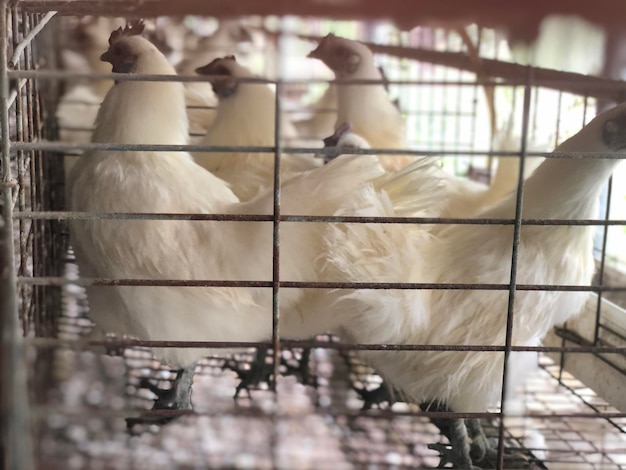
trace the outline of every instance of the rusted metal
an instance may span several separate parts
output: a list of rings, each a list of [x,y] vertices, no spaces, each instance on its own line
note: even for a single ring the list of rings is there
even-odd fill
[[[105,213],[62,211],[28,211],[26,212],[14,212],[13,219],[85,220],[98,220],[102,219],[123,220],[178,220],[203,221],[267,222],[274,221],[273,215],[241,214],[202,214],[192,213],[186,214],[164,213]],[[344,223],[419,224],[472,225],[511,225],[515,224],[515,219],[489,218],[472,218],[468,219],[458,218],[395,217],[336,216],[280,215],[280,222],[313,222]],[[522,225],[535,226],[619,226],[626,225],[626,220],[616,219],[607,220],[599,219],[521,219]]]
[[[175,2],[164,0],[146,0],[139,2],[119,0],[24,0],[20,3],[25,10],[38,13],[58,10],[60,15],[102,15],[131,17],[166,15],[185,15],[194,14],[223,17],[258,15],[287,15],[314,16],[323,18],[372,20],[391,19],[403,28],[408,29],[418,25],[439,25],[451,27],[476,23],[482,26],[507,29],[517,39],[532,40],[538,32],[539,24],[544,17],[553,14],[575,14],[606,27],[626,29],[626,22],[622,3],[618,0],[601,0],[591,3],[580,0],[553,0],[549,2],[536,1],[520,3],[503,2],[496,0],[483,0],[434,2],[425,0],[406,2],[402,0],[390,0],[383,2],[372,0],[336,0],[329,2],[306,0],[295,2],[287,0],[274,1],[240,0],[236,2],[227,2],[219,0],[187,0]]]
[[[352,410],[336,406],[324,408],[321,414],[326,416],[356,418],[363,417],[382,419],[391,419],[401,417],[452,418],[465,418],[492,419],[497,417],[498,412],[460,412],[438,411],[394,411],[387,409]],[[551,413],[529,412],[524,416],[542,420],[547,420],[563,418],[570,419],[593,419],[599,417],[610,419],[621,419],[626,417],[626,413],[612,412],[569,413],[555,414]],[[150,410],[146,415],[155,417],[208,416],[219,416],[220,410],[199,412],[194,410]],[[261,409],[253,407],[237,407],[229,412],[234,416],[257,417],[271,419],[267,412]],[[90,411],[90,416],[123,418],[129,416],[129,410],[101,410],[95,409]],[[81,412],[68,407],[56,410],[68,417],[79,416]],[[39,417],[45,417],[50,414],[50,409],[46,407],[38,407],[33,410]],[[280,412],[277,412],[278,417],[282,417]],[[297,413],[289,416],[297,416]],[[134,414],[138,414],[134,409]]]
[[[626,100],[626,81],[603,78],[593,76],[538,67],[532,67],[493,59],[483,58],[478,63],[465,53],[451,52],[445,52],[429,49],[378,44],[370,42],[364,42],[374,53],[385,54],[397,57],[415,60],[475,73],[481,73],[487,77],[504,79],[508,86],[523,85],[523,78],[532,72],[534,86],[539,86],[559,91],[582,95],[618,103]],[[323,37],[295,34],[301,39],[319,42]],[[491,79],[483,79],[475,82],[493,87],[499,85]]]
[[[273,281],[237,280],[190,280],[168,279],[130,279],[88,278],[69,279],[62,277],[48,276],[50,277],[17,277],[17,284],[60,286],[70,284],[81,286],[136,286],[211,287],[271,288],[274,286]],[[462,283],[441,283],[343,282],[280,281],[281,288],[343,289],[379,289],[386,290],[390,289],[409,290],[421,289],[426,290],[510,290],[510,284]],[[580,285],[516,284],[516,290],[523,291],[558,291],[573,292],[626,291],[626,286],[588,286]]]
[[[521,230],[522,226],[521,222],[523,207],[525,154],[527,143],[529,126],[531,95],[530,79],[524,90],[523,114],[521,148],[521,154],[516,194],[515,217],[515,223],[513,227],[513,233],[510,276],[505,335],[505,345],[502,375],[501,403],[505,403],[507,395],[508,360],[510,356],[512,344],[516,289],[518,256],[521,239]],[[504,468],[504,454],[505,432],[504,420],[505,416],[505,407],[501,408],[501,417],[498,429],[498,450],[497,459],[499,468]]]
[[[13,150],[33,150],[63,152],[78,150],[118,151],[153,151],[176,152],[206,152],[210,153],[223,152],[274,153],[275,147],[216,146],[194,145],[132,144],[97,143],[73,144],[51,141],[49,142],[17,142],[11,146]],[[351,154],[358,155],[375,155],[379,154],[392,155],[409,155],[429,157],[434,156],[464,156],[468,157],[479,156],[519,157],[519,152],[506,151],[502,152],[490,151],[459,151],[415,149],[375,149],[351,149]],[[539,156],[549,158],[582,159],[606,159],[621,160],[625,158],[622,154],[607,152],[569,152],[565,153],[559,152],[526,152],[527,157]],[[335,150],[331,148],[293,147],[283,147],[282,152],[286,154],[296,153],[303,154],[316,154],[323,155],[332,154]]]
[[[24,343],[41,348],[52,348],[63,347],[75,349],[81,349],[98,348],[104,346],[111,348],[147,347],[152,348],[195,348],[220,349],[262,347],[273,347],[273,341],[250,342],[232,341],[187,341],[130,339],[82,340],[70,341],[53,338],[26,338]],[[507,346],[460,344],[386,344],[381,343],[371,344],[331,342],[312,340],[279,340],[282,348],[322,348],[331,350],[356,351],[454,351],[461,352],[465,351],[480,352],[504,352]],[[521,352],[525,351],[538,352],[555,352],[609,354],[626,354],[626,346],[619,347],[583,345],[562,347],[550,346],[510,346],[510,351]]]
[[[57,13],[54,11],[48,11],[40,21],[34,26],[33,26],[21,41],[13,46],[13,54],[8,63],[8,67],[14,69],[20,58],[21,55],[34,39]]]
[[[280,248],[281,196],[281,158],[282,154],[281,141],[282,140],[281,133],[281,89],[279,84],[277,84],[275,94],[274,115],[274,163],[273,186],[273,215],[272,220],[273,224],[272,249],[272,338],[273,360],[273,372],[272,387],[275,392],[276,390],[277,381],[280,374],[280,359],[281,355],[280,334],[280,310],[279,291],[281,286],[280,273]]]
[[[511,323],[516,291],[562,291],[581,292],[626,291],[626,287],[535,285],[516,284],[515,267],[520,228],[524,225],[549,226],[604,226],[626,225],[625,220],[550,220],[522,219],[519,205],[514,219],[395,218],[282,215],[280,207],[280,153],[326,153],[321,149],[282,147],[280,143],[280,87],[292,82],[255,80],[264,83],[275,83],[277,87],[275,138],[276,145],[272,147],[220,147],[100,144],[73,145],[41,140],[41,110],[38,106],[35,78],[60,80],[78,75],[64,72],[19,70],[8,74],[12,78],[25,80],[15,95],[21,107],[22,92],[29,97],[24,100],[26,129],[11,149],[23,161],[23,167],[31,170],[33,208],[21,203],[11,219],[20,224],[32,223],[30,231],[21,230],[26,257],[26,247],[33,247],[37,265],[33,275],[21,275],[16,282],[20,288],[41,288],[30,306],[36,309],[35,318],[46,309],[44,289],[60,291],[59,287],[71,284],[82,286],[150,286],[272,288],[272,338],[264,342],[143,341],[126,339],[101,341],[63,341],[50,337],[25,338],[25,344],[44,354],[55,347],[77,350],[106,346],[111,347],[242,348],[247,347],[272,348],[274,356],[274,383],[279,374],[279,353],[284,348],[322,348],[339,350],[420,351],[484,351],[508,353],[513,351],[558,352],[597,354],[626,354],[626,348],[600,345],[553,347],[521,347],[511,345]],[[158,151],[203,151],[216,152],[237,151],[273,153],[275,169],[273,212],[265,215],[215,214],[84,213],[48,210],[46,186],[47,151],[73,151],[79,149],[113,151],[151,150]],[[291,282],[280,280],[280,225],[294,222],[366,223],[511,225],[516,236],[512,256],[513,265],[510,282],[505,284],[372,283]],[[253,221],[272,223],[274,228],[272,278],[264,281],[244,280],[123,279],[89,278],[67,279],[52,268],[51,253],[57,242],[45,236],[52,234],[49,224],[53,222],[90,219],[138,220]],[[503,345],[414,345],[329,343],[320,341],[287,341],[280,338],[279,290],[288,288],[349,289],[411,289],[500,290],[510,293],[507,313],[507,334]],[[365,416],[389,419],[404,415],[444,418],[474,417],[495,418],[502,415],[491,413],[418,413],[390,411],[362,413],[335,406],[321,410],[321,414],[354,417]],[[355,152],[365,154],[385,153],[390,154],[483,156],[487,155],[512,156],[545,154],[527,152],[524,143],[518,152],[497,153],[473,151],[368,150]],[[621,96],[626,85],[618,81],[608,83],[571,77],[578,87],[589,86],[606,89],[597,92],[608,96]],[[499,73],[512,75],[501,83],[492,80],[458,82],[459,86],[526,84],[526,80],[512,74],[509,69],[501,69],[501,64],[492,65]],[[232,411],[234,415],[267,417],[277,424],[282,412],[268,412],[254,407]],[[549,158],[623,158],[613,154],[555,154]],[[201,81],[194,77],[155,76],[144,77],[122,77],[129,80],[156,80]],[[127,417],[127,410],[110,410],[94,411],[95,416]],[[595,417],[624,418],[626,413],[571,414],[572,417]],[[205,413],[161,411],[152,413],[156,416],[205,415]],[[50,407],[35,407],[35,415],[39,418],[49,417]],[[451,53],[430,60],[457,60],[462,69],[462,60]],[[542,78],[545,87],[558,82],[553,74]],[[32,57],[27,50],[24,55],[26,68],[33,68]],[[450,81],[434,82],[414,81],[418,85],[431,84],[455,85]],[[531,412],[528,416],[552,419],[558,417]],[[528,130],[528,102],[525,111],[524,137]],[[76,410],[56,409],[70,417]],[[504,430],[500,427],[500,442],[504,442]],[[76,1],[65,5],[76,6],[82,2]],[[97,8],[109,8],[103,1]],[[23,5],[33,5],[38,2],[26,1]],[[101,78],[86,74],[85,78]],[[517,193],[518,205],[522,195]],[[277,446],[272,441],[273,453]],[[405,84],[414,82],[394,82]]]
[[[618,103],[626,100],[626,81],[610,79],[537,67],[532,67],[491,59],[480,59],[486,75],[499,78],[454,81],[408,80],[335,79],[333,83],[344,84],[367,84],[412,85],[425,86],[432,85],[473,87],[480,85],[491,87],[505,87],[524,86],[525,82],[524,76],[533,73],[533,85],[551,89],[610,101]],[[146,74],[99,73],[90,74],[53,70],[21,70],[9,72],[9,77],[18,79],[31,78],[63,80],[68,79],[95,80],[110,79],[118,81],[152,81],[205,82],[207,77],[197,76]],[[375,52],[449,67],[474,72],[475,66],[466,54],[453,52],[444,52],[427,49],[413,48],[365,43]],[[328,83],[323,79],[293,79],[281,83],[288,84]],[[255,78],[239,78],[239,82],[273,84],[274,80]],[[317,36],[302,36],[302,38],[316,41],[322,38]]]
[[[3,229],[0,235],[0,250],[2,250],[0,269],[2,289],[0,300],[1,345],[2,351],[0,358],[2,362],[1,405],[2,441],[3,463],[10,470],[34,469],[34,463],[26,372],[28,369],[25,362],[23,340],[20,330],[15,280],[15,259],[12,239],[13,233],[12,213],[13,209],[12,187],[5,186],[2,191],[2,203]],[[0,7],[0,53],[0,130],[2,137],[1,148],[2,180],[7,182],[12,181],[10,153],[10,136],[8,97],[9,96],[8,61],[8,48],[9,44],[7,19],[10,9],[7,0],[0,0]]]

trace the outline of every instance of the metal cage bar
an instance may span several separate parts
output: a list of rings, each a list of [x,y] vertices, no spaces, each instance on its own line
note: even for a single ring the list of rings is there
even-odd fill
[[[1,256],[2,307],[1,311],[2,335],[2,383],[1,387],[2,397],[2,453],[3,463],[8,469],[17,470],[34,468],[34,460],[26,374],[27,368],[24,355],[23,339],[20,331],[15,279],[15,263],[13,245],[13,223],[12,219],[14,182],[11,170],[10,149],[9,98],[8,59],[8,32],[7,17],[11,11],[6,0],[0,1],[0,31],[4,32],[0,37],[0,117],[2,140],[2,218],[4,219],[0,242]]]
[[[140,145],[90,144],[84,146],[46,141],[37,141],[41,125],[36,78],[40,83],[78,77],[64,72],[29,70],[35,68],[30,51],[26,49],[23,57],[25,70],[8,71],[6,66],[7,56],[0,56],[3,87],[7,85],[9,79],[24,80],[18,87],[16,106],[27,108],[19,113],[26,115],[27,122],[17,143],[3,142],[3,176],[12,174],[8,165],[11,151],[15,152],[20,163],[17,176],[23,180],[30,177],[35,184],[29,197],[32,203],[29,211],[25,193],[20,191],[19,211],[10,211],[6,216],[9,221],[15,220],[23,228],[30,225],[33,234],[20,241],[20,255],[26,258],[29,245],[36,250],[34,254],[45,262],[30,277],[26,271],[11,279],[11,289],[35,289],[36,315],[42,314],[45,325],[52,319],[47,311],[45,288],[60,291],[60,287],[93,285],[110,286],[129,286],[146,285],[263,287],[272,290],[272,337],[270,341],[257,343],[149,341],[133,340],[69,341],[47,337],[25,338],[25,345],[46,353],[61,348],[78,351],[104,346],[113,347],[270,347],[273,351],[274,378],[271,388],[275,393],[281,350],[288,348],[322,348],[341,351],[364,350],[414,350],[495,351],[507,355],[513,351],[531,351],[571,353],[625,354],[626,348],[602,344],[554,347],[516,347],[511,344],[512,315],[516,291],[532,290],[588,291],[592,292],[623,291],[626,287],[541,285],[525,285],[516,283],[516,241],[514,247],[510,283],[496,285],[474,284],[363,283],[328,283],[286,282],[280,280],[280,225],[285,221],[302,222],[477,224],[513,225],[517,243],[524,225],[592,225],[603,227],[626,224],[625,220],[526,220],[521,217],[522,184],[517,194],[517,209],[514,219],[450,219],[282,216],[280,208],[280,153],[320,150],[282,147],[280,142],[281,114],[281,88],[292,82],[279,80],[259,80],[276,86],[275,119],[275,145],[271,147],[224,147]],[[264,215],[190,214],[91,214],[53,210],[40,202],[46,198],[44,188],[48,160],[56,155],[48,152],[60,152],[78,149],[127,150],[178,150],[270,152],[274,154],[274,203],[272,213]],[[273,222],[273,279],[266,281],[245,281],[118,279],[68,278],[53,264],[65,255],[61,251],[53,253],[42,237],[54,235],[55,231],[49,224],[79,219],[164,220],[219,220]],[[440,289],[464,289],[503,290],[509,293],[506,342],[501,346],[469,345],[376,345],[313,341],[298,342],[281,339],[278,295],[281,289],[290,288]],[[364,413],[343,409],[336,405],[321,412],[325,415],[347,417],[354,432],[359,430],[358,418],[393,419],[399,417],[477,417],[498,421],[499,459],[502,466],[504,440],[509,438],[504,421],[506,410],[487,413],[431,413],[388,411]],[[524,87],[524,105],[522,141],[519,152],[510,152],[508,156],[532,156],[525,146],[529,127],[531,95],[537,97],[536,81],[522,80],[518,75],[502,82],[488,81],[417,81],[421,84],[439,84],[477,87],[486,83],[495,86],[509,86],[513,83]],[[254,409],[244,409],[232,415],[269,417],[272,423],[271,434],[272,466],[278,466],[276,422],[283,417],[273,411],[265,412]],[[611,419],[626,418],[625,413],[601,411],[598,407],[594,413],[574,413],[549,416],[543,413],[528,413],[529,417],[553,420],[564,417],[592,419],[596,417]],[[469,155],[464,151],[429,151],[413,150],[414,155]],[[2,131],[8,124],[8,94],[2,90]],[[214,416],[211,412],[164,412],[154,413],[163,416],[177,416],[181,415]],[[93,412],[97,416],[125,416],[126,410],[107,409]],[[129,78],[132,79],[198,81],[192,77],[177,78],[158,76]],[[38,418],[45,417],[50,411],[46,404],[34,407],[33,414]],[[610,93],[623,93],[624,82],[610,83]],[[34,16],[22,15],[31,32],[36,29]],[[469,156],[500,155],[495,152],[480,152],[473,149]],[[9,185],[5,185],[4,201],[12,201]],[[54,331],[45,329],[36,332],[38,336],[52,336]],[[358,462],[358,454],[345,442],[344,446]],[[506,360],[503,370],[503,397],[506,390]],[[540,82],[554,86],[555,79],[543,77]],[[26,103],[22,104],[22,88],[26,94]],[[86,75],[81,78],[103,78],[95,75]],[[381,152],[405,154],[403,150]],[[113,74],[105,76],[127,79]],[[379,153],[375,150],[357,153]],[[34,172],[27,176],[27,167]],[[563,155],[569,158],[583,155]],[[396,81],[401,84],[412,82]]]

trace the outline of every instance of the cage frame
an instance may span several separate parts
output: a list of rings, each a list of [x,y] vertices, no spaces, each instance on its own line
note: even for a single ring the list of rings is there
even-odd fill
[[[475,223],[512,224],[519,243],[519,232],[523,225],[598,225],[606,227],[610,225],[625,225],[626,221],[602,221],[593,219],[586,221],[558,221],[522,220],[520,204],[517,206],[516,217],[511,220],[468,219],[464,221],[456,219],[442,219],[392,218],[388,220],[342,217],[284,216],[280,214],[280,152],[293,152],[305,150],[298,148],[282,148],[280,141],[280,113],[276,112],[275,129],[276,147],[244,148],[248,151],[259,152],[273,152],[275,160],[274,201],[274,211],[272,215],[246,217],[217,214],[202,216],[190,214],[124,214],[96,215],[97,218],[161,218],[177,220],[243,220],[272,222],[274,227],[273,248],[274,252],[273,277],[272,281],[254,282],[237,282],[204,280],[179,283],[173,280],[163,280],[160,285],[235,286],[272,288],[273,294],[273,333],[271,341],[262,343],[204,342],[187,343],[154,341],[123,341],[119,345],[160,346],[180,347],[255,346],[265,345],[273,348],[276,368],[281,346],[297,345],[320,346],[317,342],[292,342],[280,339],[278,304],[278,291],[282,288],[313,287],[374,288],[386,289],[393,288],[411,289],[418,288],[426,289],[451,288],[461,289],[476,288],[508,290],[510,298],[507,324],[510,324],[515,293],[519,290],[585,290],[602,292],[608,290],[626,290],[626,287],[610,289],[593,286],[582,288],[578,286],[539,286],[517,285],[513,267],[511,280],[508,284],[494,285],[448,285],[427,284],[333,283],[304,283],[280,281],[279,270],[279,227],[281,222],[290,221],[306,222],[327,221],[365,223],[369,222],[394,223],[453,223],[470,224]],[[45,211],[13,212],[11,200],[11,174],[9,162],[11,150],[40,150],[55,151],[68,150],[68,146],[51,143],[13,143],[4,138],[2,150],[5,211],[4,217],[9,221],[4,236],[11,240],[11,221],[22,218],[44,220],[93,218],[93,214]],[[29,420],[25,376],[18,368],[25,344],[51,344],[50,340],[41,341],[37,339],[24,341],[17,335],[12,341],[11,346],[17,360],[11,362],[14,368],[7,373],[14,379],[4,382],[3,399],[11,395],[15,405],[15,410],[5,429],[21,430]],[[14,72],[8,69],[7,38],[2,38],[0,45],[5,52],[0,54],[0,76],[2,83],[0,102],[3,135],[8,135],[8,122],[9,105],[7,100],[9,79],[45,78],[46,73]],[[17,277],[14,272],[9,272],[7,279],[12,280],[7,301],[7,311],[15,311],[13,315],[3,315],[3,331],[17,331],[17,307],[12,305],[11,292],[15,293],[14,286],[20,283],[33,284],[41,283],[47,285],[58,286],[68,281],[62,278],[33,277],[30,282],[26,277]],[[493,348],[508,354],[512,351],[528,350],[548,352],[569,352],[624,353],[624,348],[602,346],[572,347],[547,346],[528,348],[512,346],[509,327],[505,345]],[[173,150],[234,151],[243,149],[238,147],[207,148],[200,146],[157,146],[151,145],[123,146],[112,144],[92,144],[83,146],[70,145],[71,148],[119,150],[144,149],[159,150]],[[75,284],[86,285],[141,285],[142,280],[125,279],[83,279],[82,283],[71,281]],[[531,88],[542,82],[531,69],[525,68],[528,72],[527,78],[522,81],[526,91],[524,109],[530,108]],[[356,349],[394,349],[394,345],[360,345],[346,344],[337,348]],[[611,81],[617,91],[611,90],[611,97],[624,95],[625,82]],[[493,417],[493,413],[454,413],[454,416],[469,417]],[[499,456],[503,459],[503,420],[501,420]],[[8,431],[5,435],[8,443],[20,433]],[[533,155],[526,151],[523,138],[521,151],[514,156]],[[3,1],[2,5],[5,30],[6,22],[7,2]],[[29,468],[28,461],[23,461],[14,468]],[[369,153],[394,153],[387,150],[373,149]],[[280,80],[271,81],[278,89],[285,84]],[[524,127],[528,126],[529,112],[524,112]],[[523,184],[517,194],[518,202],[522,200]],[[419,347],[399,347],[395,349],[423,349]],[[25,441],[18,444],[27,448],[32,445]],[[90,341],[86,346],[98,346],[98,342]],[[280,110],[280,98],[276,99],[276,108]],[[491,350],[477,345],[479,351]],[[99,76],[90,74],[89,78],[104,78]],[[423,151],[415,150],[415,154],[424,155]],[[111,74],[106,77],[125,78]],[[8,449],[21,449],[11,445]],[[585,96],[593,96],[586,90]],[[8,259],[12,261],[12,249]],[[24,456],[33,454],[18,452]],[[162,79],[155,76],[147,79]],[[503,83],[494,81],[494,86]],[[618,413],[615,417],[626,417]],[[8,450],[7,455],[12,456],[12,452]],[[440,347],[449,349],[450,345]],[[507,388],[504,381],[503,390]],[[5,388],[11,389],[7,394]],[[429,347],[437,349],[437,345]],[[546,78],[546,82],[553,80]],[[10,242],[3,245],[10,246]]]

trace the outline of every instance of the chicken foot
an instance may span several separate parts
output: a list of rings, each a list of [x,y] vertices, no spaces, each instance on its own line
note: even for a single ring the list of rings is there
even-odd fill
[[[179,369],[176,377],[172,384],[171,388],[167,389],[162,389],[151,383],[148,379],[144,378],[140,381],[140,386],[149,390],[157,396],[152,409],[157,410],[187,410],[192,409],[191,397],[191,393],[195,368],[195,363],[185,368]]]

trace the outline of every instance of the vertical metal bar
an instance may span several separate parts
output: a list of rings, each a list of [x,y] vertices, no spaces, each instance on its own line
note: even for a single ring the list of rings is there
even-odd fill
[[[561,125],[562,107],[563,93],[561,90],[558,95],[558,112],[555,131],[555,139],[554,146],[557,147],[560,141],[560,129]],[[559,354],[559,368],[557,380],[560,383],[562,383],[562,379],[565,363],[565,355],[564,348]],[[567,343],[565,337],[562,337],[560,342],[563,349]]]
[[[30,155],[30,182],[31,206],[33,210],[42,210],[42,193],[44,185],[42,173],[41,151],[32,151]],[[45,257],[43,249],[44,238],[42,233],[43,221],[34,221],[31,226],[32,234],[32,276],[44,275],[41,266]],[[43,312],[42,301],[43,286],[35,286],[31,293],[30,314],[27,332],[33,331],[38,335],[42,335],[42,316]],[[35,99],[34,92],[34,80],[28,80],[25,85],[26,111],[25,117],[26,121],[25,126],[26,138],[33,142],[36,136],[34,120],[35,110],[33,103]],[[25,38],[34,26],[34,20],[31,15],[22,12],[22,22]],[[23,57],[25,70],[30,68],[32,59],[30,43],[24,49]]]
[[[604,225],[602,233],[602,244],[599,271],[597,281],[598,286],[602,286],[604,281],[604,277],[609,225]],[[597,294],[596,314],[594,336],[593,344],[598,345],[601,320],[602,303],[603,293],[601,289]],[[610,216],[611,199],[612,195],[613,177],[610,177],[608,183],[606,191],[606,205],[605,209],[604,220],[609,220]]]
[[[479,91],[480,85],[476,84],[472,86],[472,92],[471,124],[470,131],[471,138],[469,149],[473,152],[476,148],[476,143],[477,119],[479,100]],[[487,164],[488,176],[487,184],[491,184],[492,157],[489,155]],[[479,26],[478,31],[478,40],[476,45],[476,49],[480,55],[480,53],[482,30]],[[461,97],[467,91],[466,87],[458,86],[459,96],[459,104],[461,101]],[[459,70],[458,79],[463,81],[463,72]],[[475,162],[471,159],[469,170],[472,171]],[[493,150],[493,134],[490,140],[490,150]],[[457,118],[460,124],[461,118],[460,108],[458,111],[459,115]],[[478,81],[478,74],[474,72],[474,79]],[[457,142],[460,142],[460,130],[457,136]],[[460,144],[457,149],[461,148]]]
[[[282,69],[276,82],[275,97],[274,140],[274,194],[273,217],[273,255],[272,298],[273,302],[272,319],[273,365],[273,379],[271,385],[276,403],[278,402],[277,389],[277,383],[280,372],[281,347],[280,342],[280,304],[279,300],[280,286],[280,207],[281,185],[280,164],[282,148],[281,143],[281,107],[280,98],[282,91],[281,81]],[[272,453],[272,467],[277,469],[278,431],[275,412],[272,416],[273,423],[271,439]],[[280,42],[282,38],[278,37],[278,50],[280,58]]]
[[[529,68],[528,80],[524,90],[522,132],[520,152],[520,160],[518,180],[518,187],[516,197],[515,221],[513,231],[511,268],[507,314],[504,359],[502,379],[501,407],[500,414],[498,443],[497,468],[504,469],[504,430],[505,402],[507,391],[508,360],[511,352],[513,327],[513,320],[515,301],[517,273],[518,253],[520,241],[521,229],[521,221],[523,205],[524,170],[530,114],[532,70]]]
[[[46,275],[46,264],[48,259],[47,246],[47,221],[38,221],[34,227],[34,243],[33,262],[33,276]],[[31,186],[34,190],[35,203],[38,210],[45,210],[46,192],[45,165],[43,159],[42,151],[34,151],[31,157],[34,178],[31,182]],[[49,288],[42,286],[35,290],[36,295],[34,304],[35,308],[31,326],[38,336],[49,336],[53,330],[47,317],[47,310],[45,304],[45,294]],[[36,84],[36,80],[30,80],[26,83],[28,111],[27,115],[28,121],[28,137],[31,141],[40,138],[39,113]],[[24,50],[25,68],[35,70],[32,46],[32,40]],[[34,15],[26,14],[24,18],[24,23],[27,27],[26,31],[31,32],[37,25]]]
[[[437,85],[441,90],[441,98],[440,102],[442,105],[439,109],[431,108],[431,112],[435,114],[439,113],[438,118],[440,122],[440,132],[438,136],[440,150],[444,151],[449,149],[446,143],[447,116],[447,107],[448,85]],[[445,51],[451,51],[450,39],[451,33],[446,30],[441,30],[445,43]],[[442,67],[442,82],[449,82],[449,75],[450,69],[447,67]],[[455,174],[459,175],[459,158],[454,159]]]
[[[0,76],[0,124],[2,139],[1,146],[2,168],[2,209],[4,221],[4,231],[1,249],[3,265],[0,264],[2,289],[1,319],[2,345],[2,427],[3,463],[8,470],[25,470],[34,468],[33,452],[28,403],[26,368],[22,338],[19,329],[19,320],[15,286],[15,263],[12,239],[13,233],[12,213],[13,209],[12,202],[10,154],[9,113],[8,101],[9,87],[7,58],[8,36],[7,14],[9,13],[8,0],[0,0]]]
[[[280,333],[279,324],[280,316],[279,307],[280,271],[280,196],[281,192],[280,185],[280,156],[281,152],[280,133],[280,101],[279,94],[281,90],[280,82],[277,82],[276,87],[275,116],[275,126],[274,182],[273,243],[273,312],[272,338],[274,353],[274,378],[272,384],[274,392],[280,365]]]
[[[532,130],[528,133],[536,139],[537,137],[537,130],[539,126],[538,121],[539,111],[538,113],[539,107],[541,88],[537,86],[538,87],[534,87],[533,100],[533,113]]]
[[[566,352],[564,349],[560,354],[559,370],[558,375],[558,381],[560,385],[564,385],[563,380],[563,373],[565,369],[566,357]],[[587,123],[587,116],[589,95],[584,96],[583,107],[582,120],[581,127],[584,127]],[[599,312],[600,304],[600,297],[601,293],[600,291],[597,307],[598,309],[596,313],[596,323],[599,319],[600,311]],[[566,338],[562,336],[561,341],[561,347],[565,348],[566,344]],[[564,324],[564,328],[568,330],[568,323],[567,320]],[[594,243],[594,250],[595,248],[595,241]],[[594,337],[594,343],[595,341],[595,335]],[[596,325],[597,328],[597,322]]]
[[[17,270],[18,276],[26,275],[26,268],[28,265],[28,252],[27,248],[29,228],[33,225],[31,221],[24,221],[20,219],[18,222],[19,242],[19,264]],[[26,192],[25,188],[27,187],[25,176],[25,151],[18,151],[16,156],[17,158],[17,180],[18,188],[17,201],[19,210],[22,211],[26,210]],[[15,137],[17,141],[25,141],[23,123],[23,104],[22,93],[23,87],[18,86],[15,104]],[[12,38],[13,44],[17,44],[20,40],[19,32],[20,28],[17,14],[11,15],[12,25]],[[18,295],[22,300],[32,289],[28,286],[18,285]],[[22,325],[25,332],[29,320],[25,310],[22,313]],[[14,69],[21,69],[23,60],[21,56],[15,65],[14,63]]]
[[[561,90],[558,94],[558,111],[555,129],[555,137],[554,146],[556,147],[559,145],[560,139],[561,115],[562,117],[562,105],[563,93]]]

